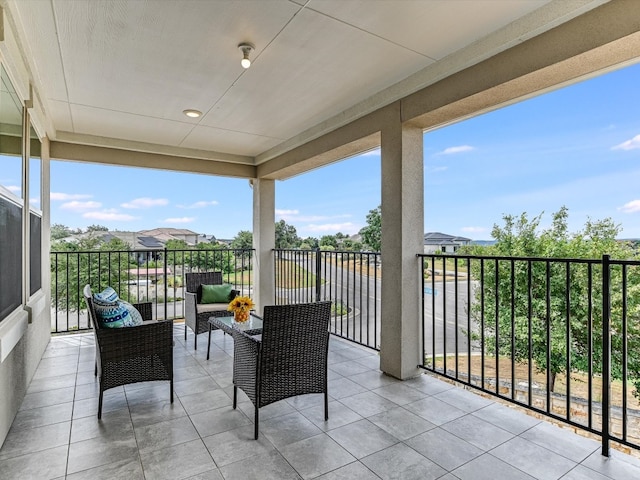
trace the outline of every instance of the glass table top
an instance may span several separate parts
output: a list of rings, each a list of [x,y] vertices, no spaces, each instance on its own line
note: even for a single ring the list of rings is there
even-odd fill
[[[233,316],[217,317],[210,317],[209,322],[222,330],[233,329],[244,331],[255,330],[261,330],[263,327],[263,320],[259,317],[253,314],[250,314],[249,319],[244,322],[236,322]]]

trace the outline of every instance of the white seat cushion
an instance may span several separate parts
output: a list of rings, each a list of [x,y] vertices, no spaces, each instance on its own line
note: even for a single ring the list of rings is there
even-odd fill
[[[197,304],[197,312],[200,313],[224,311],[227,310],[228,303],[211,303],[209,304]],[[229,316],[233,316],[233,312],[229,312]]]

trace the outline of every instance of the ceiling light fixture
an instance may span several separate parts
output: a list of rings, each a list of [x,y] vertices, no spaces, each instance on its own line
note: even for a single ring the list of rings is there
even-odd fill
[[[185,115],[191,118],[197,118],[201,116],[202,114],[202,112],[194,109],[187,109],[182,112],[185,114]]]
[[[251,64],[251,60],[249,58],[250,53],[255,49],[254,45],[250,43],[242,43],[238,45],[238,48],[242,51],[243,55],[243,59],[241,61],[241,66],[246,69],[248,69],[249,68]]]

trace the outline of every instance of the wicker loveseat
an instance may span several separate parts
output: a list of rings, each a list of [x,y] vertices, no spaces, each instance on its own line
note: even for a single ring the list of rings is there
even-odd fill
[[[200,303],[201,297],[201,285],[219,285],[223,284],[223,279],[222,272],[219,271],[215,272],[185,273],[186,288],[185,297],[185,342],[187,339],[187,327],[191,329],[195,334],[194,347],[197,351],[197,336],[202,333],[209,332],[209,328],[208,319],[212,316],[226,316],[231,314],[227,310],[228,304],[239,292],[233,289],[227,302],[219,303],[214,303],[204,304]]]
[[[261,335],[255,335],[239,330],[234,330],[234,352],[233,375],[234,390],[233,409],[237,407],[237,388],[243,390],[253,404],[255,412],[254,427],[255,439],[258,439],[259,409],[274,402],[293,396],[312,393],[323,393],[325,421],[328,417],[327,367],[331,301],[313,303],[270,306],[264,306],[263,328]]]
[[[133,304],[141,314],[144,321],[142,325],[119,328],[102,328],[97,320],[90,284],[86,285],[83,292],[94,333],[96,347],[95,374],[99,376],[100,388],[97,419],[101,418],[104,391],[114,387],[140,382],[169,380],[170,385],[170,399],[173,404],[173,321],[152,321],[152,303]]]

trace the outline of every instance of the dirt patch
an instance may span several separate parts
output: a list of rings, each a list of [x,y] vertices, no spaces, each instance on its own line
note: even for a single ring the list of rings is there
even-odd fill
[[[569,377],[570,396],[575,398],[587,400],[589,396],[589,378],[586,373],[578,372],[572,372]],[[480,376],[482,371],[482,355],[472,355],[470,359],[466,356],[458,356],[458,371],[467,375],[469,363],[471,367],[471,375]],[[611,405],[621,407],[623,403],[623,385],[621,381],[616,380],[611,383]],[[528,384],[529,374],[529,364],[516,363],[514,367],[514,383]],[[511,383],[511,377],[512,361],[508,358],[500,358],[498,365],[500,380]],[[602,379],[598,376],[593,376],[591,382],[592,401],[600,403],[602,397]],[[496,359],[492,356],[485,356],[484,369],[485,378],[496,379]],[[545,373],[538,373],[533,365],[532,367],[531,383],[538,388],[545,389],[547,379]],[[567,376],[559,373],[556,378],[553,392],[564,395],[567,393]],[[640,401],[633,395],[635,388],[627,384],[627,408],[640,410]],[[447,371],[455,370],[455,356],[447,356]],[[443,368],[444,362],[442,358],[436,358],[436,368]]]

